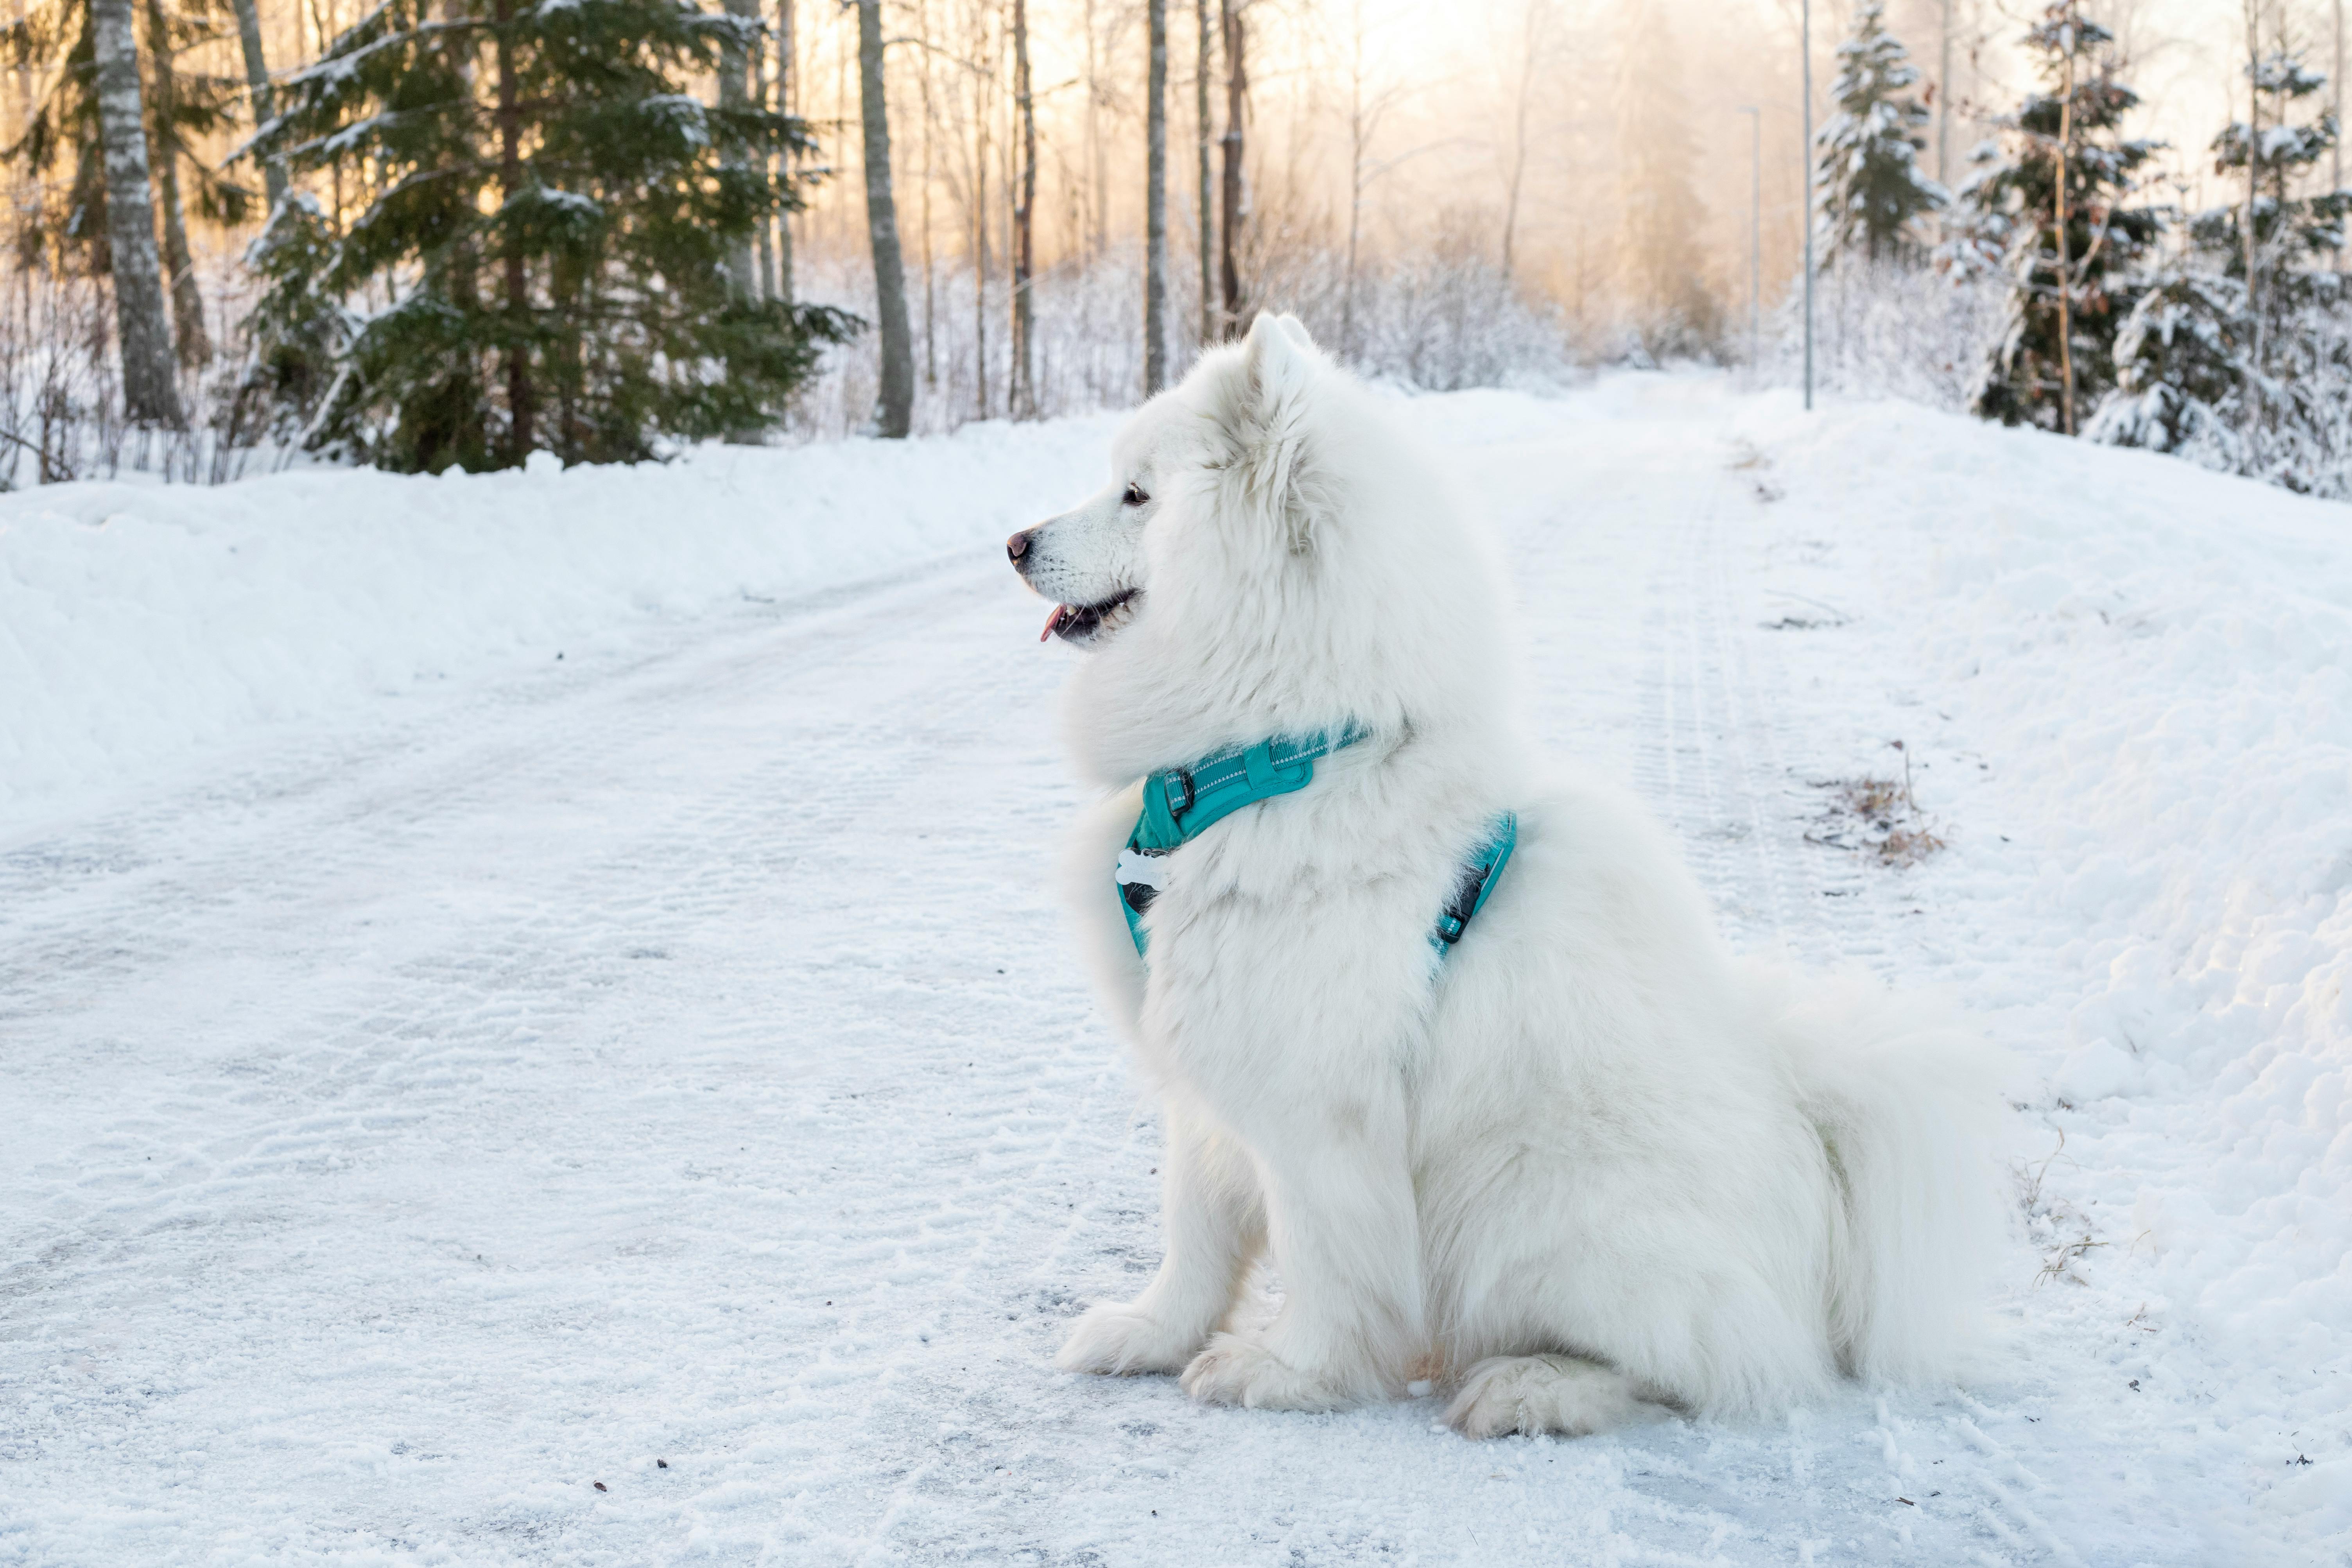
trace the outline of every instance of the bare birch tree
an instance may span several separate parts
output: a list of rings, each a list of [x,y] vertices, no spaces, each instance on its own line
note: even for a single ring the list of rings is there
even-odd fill
[[[537,391],[529,345],[532,313],[527,257],[519,234],[509,229],[502,259],[504,304],[510,319],[511,342],[503,353],[508,397],[509,456],[514,462],[537,447]],[[517,0],[496,0],[493,47],[497,74],[494,120],[499,132],[499,189],[502,204],[518,203],[527,188],[520,61],[512,27]]]
[[[933,80],[931,49],[919,50],[918,82],[923,108],[922,169],[919,218],[923,282],[924,385],[935,392],[939,378],[935,248],[932,206],[936,142],[940,123]],[[918,21],[922,37],[931,37],[928,0],[918,0]]]
[[[2260,225],[2260,185],[2264,146],[2260,117],[2263,72],[2261,39],[2259,0],[2242,0],[2246,32],[2248,97],[2246,204],[2242,226],[2247,315],[2252,324],[2252,360],[2256,368],[2263,363]],[[2248,379],[2249,423],[2259,421],[2260,374]]]
[[[233,0],[249,90],[252,120],[257,129],[273,118],[273,93],[266,59],[257,0]],[[273,214],[287,192],[288,179],[282,157],[265,160],[263,169],[267,196]]]
[[[157,247],[133,6],[133,0],[90,0],[96,88],[107,194],[107,220],[121,353],[125,414],[132,422],[181,427],[185,424],[173,378],[173,349]]]
[[[1204,348],[1214,341],[1214,215],[1212,147],[1211,88],[1213,60],[1213,35],[1211,28],[1209,0],[1196,0],[1198,44],[1195,93],[1198,174],[1198,265],[1200,293],[1199,343]]]
[[[2062,372],[2062,431],[2068,437],[2075,435],[2075,381],[2072,354],[2072,305],[2074,283],[2069,249],[2069,188],[2073,146],[2073,111],[2075,94],[2076,47],[2071,30],[2064,39],[2063,93],[2059,131],[2054,153],[2054,201],[2059,349]],[[2070,28],[2074,20],[2070,3],[2067,18]]]
[[[975,394],[978,417],[985,421],[990,416],[990,377],[988,372],[987,292],[991,254],[988,189],[992,89],[994,79],[995,40],[992,38],[987,10],[979,5],[973,7],[973,61],[988,61],[986,68],[974,64],[971,73],[974,110],[971,120],[974,132],[971,209],[973,231]]]
[[[1506,163],[1506,199],[1501,238],[1501,268],[1506,280],[1513,277],[1515,248],[1528,149],[1528,121],[1548,43],[1552,12],[1550,0],[1525,0],[1518,37],[1515,42],[1516,79],[1513,82],[1511,135]]]
[[[181,152],[178,68],[172,26],[160,0],[145,0],[146,49],[149,64],[147,94],[150,170],[163,226],[162,264],[173,310],[175,345],[180,363],[194,369],[209,362],[213,353],[187,225],[179,172]]]
[[[757,226],[754,243],[759,298],[763,301],[776,299],[776,281],[772,216],[764,216]],[[752,107],[759,110],[782,110],[770,100],[768,60],[763,34],[748,47],[749,99]],[[756,161],[761,179],[771,182],[775,176],[774,160],[763,151]],[[763,0],[751,0],[754,18],[765,23],[761,14]]]
[[[914,389],[911,344],[891,174],[889,133],[885,89],[885,54],[878,0],[857,0],[860,88],[863,127],[867,226],[876,280],[881,365],[875,420],[876,433],[887,438],[905,438],[910,428]]]
[[[717,82],[719,108],[737,114],[750,107],[749,78],[751,60],[750,39],[730,38],[720,48]],[[759,273],[755,268],[753,236],[746,233],[727,248],[726,264],[731,297],[740,304],[758,300],[762,293]],[[760,0],[723,0],[727,14],[740,22],[755,26],[760,19]],[[738,170],[748,166],[740,144],[729,152],[725,160],[728,166]]]
[[[1034,218],[1037,168],[1036,126],[1032,82],[1026,0],[1013,0],[1014,106],[1018,121],[1018,163],[1013,205],[1012,316],[1010,411],[1017,420],[1036,417],[1033,331]]]
[[[1221,0],[1227,86],[1226,120],[1223,132],[1221,230],[1222,337],[1235,338],[1242,329],[1243,293],[1237,247],[1246,203],[1244,166],[1247,91],[1244,1]]]
[[[1342,358],[1351,358],[1357,353],[1356,305],[1363,208],[1369,189],[1394,163],[1374,165],[1370,155],[1381,121],[1401,95],[1394,86],[1370,93],[1365,48],[1367,37],[1362,0],[1358,0],[1351,12],[1349,44],[1349,175],[1348,233],[1341,288],[1341,318],[1339,351]]]
[[[1167,302],[1168,283],[1166,85],[1168,57],[1167,0],[1148,0],[1149,56],[1147,116],[1147,181],[1144,374],[1146,396],[1158,393],[1167,383]]]
[[[778,0],[775,103],[778,112],[795,115],[800,87],[796,56],[796,0]],[[776,212],[773,218],[777,256],[777,298],[789,305],[795,298],[793,244],[789,208]],[[788,152],[782,158],[782,175],[788,185],[798,186],[797,153]]]

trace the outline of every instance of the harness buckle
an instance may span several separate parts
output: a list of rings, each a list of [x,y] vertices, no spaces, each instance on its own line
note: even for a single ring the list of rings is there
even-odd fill
[[[1192,773],[1190,769],[1180,767],[1167,771],[1164,788],[1171,817],[1180,817],[1195,805],[1196,797]],[[1176,792],[1181,789],[1181,797]]]
[[[1483,859],[1465,867],[1452,898],[1444,908],[1434,932],[1448,947],[1457,942],[1465,933],[1469,921],[1478,909],[1483,890],[1494,868],[1492,863]]]

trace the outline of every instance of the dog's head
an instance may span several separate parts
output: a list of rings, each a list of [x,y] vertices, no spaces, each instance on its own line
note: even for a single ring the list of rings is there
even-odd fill
[[[1111,481],[1089,500],[1009,541],[1013,567],[1054,605],[1045,632],[1091,653],[1070,685],[1068,714],[1080,756],[1106,782],[1120,781],[1229,745],[1355,722],[1398,734],[1490,710],[1500,650],[1501,596],[1486,543],[1461,523],[1433,468],[1387,406],[1322,355],[1295,317],[1259,316],[1244,343],[1207,353],[1181,384],[1149,401],[1115,439]]]

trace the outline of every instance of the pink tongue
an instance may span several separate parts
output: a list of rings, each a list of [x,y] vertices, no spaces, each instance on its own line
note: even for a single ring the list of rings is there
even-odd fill
[[[1041,643],[1048,640],[1054,633],[1067,611],[1066,606],[1056,604],[1052,609],[1040,637]]]

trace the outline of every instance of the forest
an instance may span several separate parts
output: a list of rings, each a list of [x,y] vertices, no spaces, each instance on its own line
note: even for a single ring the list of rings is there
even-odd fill
[[[1402,389],[1568,385],[1597,365],[1717,365],[1753,384],[1905,397],[2084,439],[2147,447],[2325,497],[2352,493],[2352,326],[2342,288],[2341,5],[2307,0],[2072,0],[2029,5],[1997,0],[1496,0],[1451,11],[1349,0],[14,0],[0,158],[11,226],[0,284],[0,483],[15,487],[134,471],[205,483],[311,461],[423,470],[659,458],[691,444],[917,433],[1131,405],[1267,308],[1295,311],[1343,363]]]

